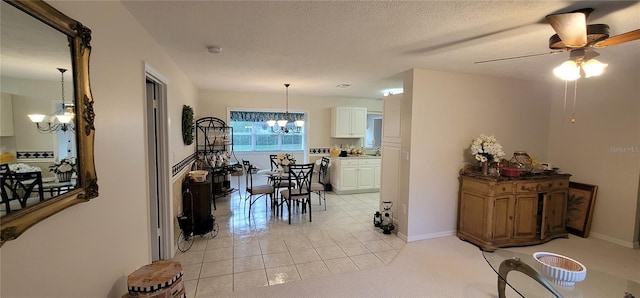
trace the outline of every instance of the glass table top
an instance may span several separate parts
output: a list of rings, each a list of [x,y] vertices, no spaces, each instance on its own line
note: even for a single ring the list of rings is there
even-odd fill
[[[537,269],[537,263],[532,254],[528,254],[507,250],[499,250],[492,252],[483,251],[482,253],[484,258],[498,276],[498,287],[499,297],[504,297],[504,285],[502,290],[500,290],[500,279],[506,280],[506,284],[523,297],[599,297],[640,298],[640,284],[636,282],[594,270],[587,267],[586,277],[583,281],[575,283],[573,286],[563,286],[552,281],[539,273]],[[545,284],[552,288],[548,289]],[[542,280],[537,281],[538,278]]]

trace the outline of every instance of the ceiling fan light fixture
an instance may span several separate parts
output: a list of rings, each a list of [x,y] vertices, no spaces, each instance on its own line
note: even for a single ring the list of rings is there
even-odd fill
[[[585,77],[588,78],[601,75],[604,71],[604,70],[608,65],[609,64],[602,63],[599,61],[595,59],[590,59],[581,65],[582,69],[585,73]]]
[[[572,81],[577,80],[580,76],[580,68],[576,62],[572,60],[569,60],[564,62],[553,70],[554,75],[564,80],[568,81]]]

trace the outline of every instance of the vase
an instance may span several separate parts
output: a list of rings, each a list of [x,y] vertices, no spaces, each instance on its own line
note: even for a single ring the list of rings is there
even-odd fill
[[[58,181],[61,182],[67,182],[71,180],[72,173],[71,171],[69,172],[63,172],[57,173]]]
[[[487,176],[489,174],[488,171],[488,161],[486,161],[481,163],[482,169],[482,175]]]

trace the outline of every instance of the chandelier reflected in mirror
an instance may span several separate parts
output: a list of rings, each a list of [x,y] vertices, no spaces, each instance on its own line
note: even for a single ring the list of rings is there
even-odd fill
[[[31,114],[27,115],[31,121],[35,123],[39,132],[44,133],[55,133],[59,131],[67,132],[68,130],[75,131],[73,120],[75,115],[73,109],[74,105],[65,103],[64,74],[67,70],[63,68],[57,68],[61,75],[61,109],[52,115],[36,114]]]
[[[289,104],[288,95],[288,88],[291,84],[285,83],[284,85],[286,89],[286,108],[285,113],[282,119],[277,120],[271,119],[267,121],[267,123],[271,129],[272,133],[278,133],[276,134],[285,133],[300,133],[304,125],[304,120],[298,120],[292,121],[293,119],[289,113],[288,108],[288,102]],[[293,127],[288,124],[293,122]]]

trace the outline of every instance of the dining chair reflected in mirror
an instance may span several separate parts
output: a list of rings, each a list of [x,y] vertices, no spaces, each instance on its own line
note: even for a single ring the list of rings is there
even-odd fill
[[[249,201],[249,210],[248,216],[250,219],[251,213],[251,209],[253,205],[256,201],[262,197],[265,197],[265,211],[268,210],[268,204],[270,200],[272,208],[275,208],[275,204],[274,200],[275,190],[273,186],[268,184],[262,184],[254,185],[253,174],[255,168],[250,162],[246,160],[242,160],[244,170],[246,174],[245,179],[245,189],[246,193],[245,202]],[[266,199],[268,196],[268,200]]]
[[[9,165],[7,164],[0,164],[0,172],[7,173],[11,172],[10,171]]]
[[[322,157],[319,168],[318,173],[318,182],[311,182],[311,191],[318,194],[318,199],[321,206],[324,200],[325,212],[327,207],[326,204],[326,188],[328,183],[327,176],[330,159],[326,157]]]
[[[310,203],[311,193],[311,182],[313,174],[313,170],[315,165],[313,162],[308,164],[297,164],[289,165],[289,173],[288,178],[290,183],[286,189],[280,192],[282,200],[281,207],[282,209],[282,204],[286,204],[288,213],[288,221],[290,225],[291,223],[292,212],[291,208],[293,203],[302,203],[302,214],[306,213],[307,209],[307,204],[309,204],[309,221],[312,222],[312,215]]]
[[[41,172],[28,172],[24,173],[0,172],[0,196],[5,209],[0,211],[4,214],[8,214],[14,211],[25,208],[37,202],[44,201],[43,185]]]

